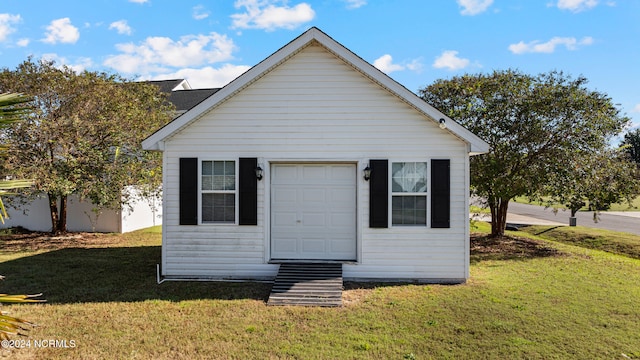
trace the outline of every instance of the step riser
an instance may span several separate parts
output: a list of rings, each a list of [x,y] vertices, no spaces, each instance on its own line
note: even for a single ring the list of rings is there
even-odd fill
[[[343,286],[342,271],[342,264],[294,264],[281,264],[268,301],[268,305],[287,305],[310,306],[341,306],[342,302],[341,299]]]

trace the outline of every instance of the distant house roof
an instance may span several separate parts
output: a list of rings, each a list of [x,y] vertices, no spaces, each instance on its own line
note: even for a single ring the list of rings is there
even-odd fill
[[[147,81],[148,83],[153,84],[160,87],[160,91],[167,93],[174,91],[183,90],[187,90],[191,89],[190,84],[184,79],[172,79],[168,80],[161,80]]]
[[[198,89],[192,89],[189,83],[184,79],[171,79],[169,80],[161,80],[147,81],[147,83],[158,86],[161,92],[168,94],[168,99],[175,107],[178,115],[187,111],[218,91],[220,88]]]
[[[169,93],[168,100],[175,105],[177,111],[182,112],[187,111],[218,91],[220,88],[212,88],[210,89],[194,89],[173,91]]]

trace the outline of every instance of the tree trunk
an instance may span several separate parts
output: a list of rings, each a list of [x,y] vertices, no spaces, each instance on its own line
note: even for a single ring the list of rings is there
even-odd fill
[[[59,197],[51,193],[47,193],[48,197],[51,220],[52,228],[50,233],[57,234],[67,232],[67,195]],[[60,207],[58,207],[58,199],[60,199]]]
[[[61,233],[66,233],[67,231],[67,208],[68,198],[66,195],[62,195],[64,196],[61,196],[61,202],[60,211],[58,219],[58,232]]]
[[[489,205],[491,212],[491,237],[503,236],[506,228],[506,219],[509,201],[511,199],[498,198],[492,200]]]
[[[57,196],[51,193],[47,193],[48,197],[50,212],[51,221],[52,227],[51,232],[55,234],[56,233],[58,233],[59,220],[58,211],[58,205],[57,207],[58,198]]]

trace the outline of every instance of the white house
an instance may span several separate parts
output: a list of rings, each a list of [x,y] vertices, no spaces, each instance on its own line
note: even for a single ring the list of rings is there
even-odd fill
[[[488,151],[488,144],[431,106],[318,29],[311,28],[264,60],[145,140],[143,148],[163,152],[164,178],[162,276],[176,279],[274,279],[280,262],[343,262],[343,278],[350,280],[410,280],[454,283],[463,282],[469,277],[469,156]]]

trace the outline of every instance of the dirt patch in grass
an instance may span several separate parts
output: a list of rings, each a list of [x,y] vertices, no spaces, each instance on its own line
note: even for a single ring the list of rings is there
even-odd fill
[[[546,257],[565,256],[565,254],[549,246],[543,242],[525,238],[510,236],[494,237],[490,237],[485,234],[475,233],[470,236],[470,254],[472,263],[487,260],[523,260],[535,258]]]
[[[6,235],[0,235],[0,251],[5,253],[32,252],[56,250],[66,248],[82,248],[103,247],[111,245],[118,242],[119,237],[103,233],[88,233],[84,232],[74,233],[69,233],[58,235],[53,235],[49,233],[25,231],[20,231],[15,233]]]

